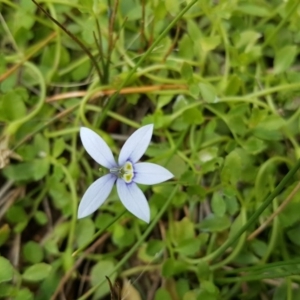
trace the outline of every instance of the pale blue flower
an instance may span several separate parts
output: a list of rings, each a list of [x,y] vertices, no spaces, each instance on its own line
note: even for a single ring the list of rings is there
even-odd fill
[[[104,202],[110,194],[114,184],[116,183],[117,191],[120,199],[127,210],[137,217],[149,223],[150,219],[150,209],[146,198],[136,183],[148,185],[156,184],[167,180],[173,177],[173,174],[163,167],[152,163],[137,163],[145,152],[151,140],[153,129],[153,123],[142,127],[134,132],[128,139],[123,146],[120,152],[118,163],[116,163],[112,153],[105,141],[97,134],[89,128],[83,127],[80,130],[80,136],[84,147],[91,157],[98,163],[109,170],[109,173],[96,180],[86,191],[80,203],[78,211],[78,218],[86,217],[96,211]]]

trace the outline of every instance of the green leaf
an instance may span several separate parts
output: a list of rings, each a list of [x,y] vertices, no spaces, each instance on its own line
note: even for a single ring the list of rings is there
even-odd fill
[[[268,246],[266,242],[257,239],[251,242],[251,247],[253,250],[253,251],[257,256],[262,258],[267,252],[268,250]]]
[[[0,120],[7,121],[14,121],[19,119],[25,116],[26,114],[26,110],[25,101],[28,96],[26,92],[25,94],[23,89],[15,89],[15,90],[7,92],[7,93],[0,97]]]
[[[82,62],[79,66],[72,71],[71,76],[73,80],[77,82],[83,80],[85,80],[88,76],[91,70],[91,61],[89,60],[85,60],[87,61]]]
[[[212,36],[208,37],[201,37],[199,40],[200,45],[202,50],[206,52],[213,50],[220,44],[221,40],[220,36]]]
[[[206,279],[209,278],[210,274],[211,274],[211,270],[210,270],[208,262],[204,261],[205,260],[201,260],[197,265],[197,276],[202,279]]]
[[[225,160],[221,157],[218,157],[218,148],[216,147],[212,147],[210,148],[206,148],[200,151],[198,154],[199,159],[201,168],[201,172],[204,174],[211,172],[217,169],[223,164],[223,160]]]
[[[46,213],[42,211],[36,211],[34,215],[34,218],[36,222],[40,225],[44,225],[47,224],[48,220],[48,217]]]
[[[276,130],[269,130],[260,126],[256,128],[255,128],[252,132],[254,136],[260,139],[268,141],[278,141],[282,139],[283,137],[283,136],[281,132]]]
[[[293,46],[289,45],[282,48],[276,53],[274,63],[274,72],[277,74],[284,72],[290,68],[294,61],[296,57],[297,53],[297,46]]]
[[[207,281],[202,281],[201,284],[200,292],[197,298],[197,300],[205,299],[208,300],[218,300],[219,298],[219,292],[217,287],[210,281],[209,281],[205,280]]]
[[[22,289],[18,290],[18,291],[15,297],[14,296],[14,300],[33,300],[34,298],[33,294],[31,293],[29,289],[25,288],[26,289]]]
[[[164,288],[160,288],[155,292],[155,296],[154,300],[163,300],[161,299],[168,300],[172,300],[172,298],[168,291]]]
[[[184,62],[181,68],[181,74],[182,78],[186,80],[188,82],[193,79],[193,69],[190,64],[189,64],[185,62]]]
[[[214,214],[210,214],[200,223],[198,227],[204,231],[213,232],[220,232],[225,230],[229,228],[231,224],[230,219],[225,215],[221,217],[215,216]]]
[[[300,246],[300,242],[299,238],[300,234],[300,224],[298,224],[291,229],[287,231],[288,238],[289,238],[292,243],[298,246]]]
[[[181,157],[177,155],[173,155],[173,156],[165,158],[166,159],[157,160],[156,163],[163,166],[169,170],[176,178],[180,178],[182,174],[186,171],[187,168],[186,163]]]
[[[233,186],[237,184],[237,183],[241,178],[240,173],[241,175],[242,161],[241,157],[239,154],[236,150],[234,150],[227,155],[225,159],[224,165],[222,170],[221,175],[222,182],[226,183],[227,182],[231,182]]]
[[[200,29],[198,24],[194,19],[190,18],[187,21],[187,31],[190,37],[191,37],[193,41],[201,40],[203,38],[203,34],[201,29]]]
[[[224,200],[223,195],[219,192],[215,192],[212,197],[212,203],[211,201],[212,210],[215,215],[220,217],[224,216],[224,215],[226,211],[226,204]]]
[[[0,283],[12,280],[14,271],[13,267],[9,261],[5,258],[1,256],[0,257]]]
[[[191,239],[195,237],[194,227],[194,223],[189,219],[186,217],[185,217],[180,221],[174,221],[171,228],[170,229],[170,233],[172,233],[172,238],[174,243],[177,244],[188,239]]]
[[[242,144],[243,148],[249,153],[255,155],[259,153],[260,153],[266,149],[267,145],[264,141],[253,136],[251,136]]]
[[[94,234],[95,230],[95,226],[93,221],[89,218],[85,218],[85,219],[80,220],[77,222],[76,229],[76,237],[77,245],[79,248],[89,242],[92,238]]]
[[[217,93],[215,89],[211,84],[207,83],[201,83],[199,84],[200,90],[200,92],[204,101],[205,101],[208,103],[217,103],[219,100],[218,96],[217,98]]]
[[[188,199],[187,195],[183,192],[180,191],[174,195],[174,199],[172,201],[172,205],[173,205],[178,208],[183,207],[183,206],[188,200]]]
[[[198,84],[196,83],[191,83],[191,85],[190,83],[188,87],[189,91],[189,92],[192,97],[197,99],[199,97],[200,93],[200,88]]]
[[[268,8],[261,5],[249,3],[245,2],[246,3],[240,3],[238,7],[238,11],[242,12],[240,13],[261,17],[266,17],[270,15],[271,13],[272,12],[267,9]]]
[[[159,95],[157,99],[157,105],[156,109],[159,110],[160,110],[166,105],[170,103],[173,99],[173,95]]]
[[[286,124],[285,120],[281,117],[277,115],[266,116],[263,120],[261,120],[257,127],[258,128],[263,128],[270,131],[274,131],[279,130],[286,125]]]
[[[12,284],[0,283],[0,299],[8,299],[13,295],[15,295],[17,288],[11,285]],[[1,274],[1,270],[0,272]]]
[[[11,230],[9,226],[7,225],[9,224],[3,224],[0,229],[0,246],[2,246],[8,239],[10,235]]]
[[[9,222],[14,223],[20,223],[28,220],[28,215],[25,211],[23,207],[23,206],[15,204],[16,205],[11,206],[6,213],[6,218]]]
[[[24,280],[32,282],[38,282],[43,280],[48,277],[52,268],[51,265],[44,263],[39,263],[35,264],[26,269],[22,276]]]
[[[67,190],[66,186],[63,182],[57,181],[54,178],[52,181],[51,179],[51,184],[49,184],[50,188],[49,189],[49,193],[51,197],[53,200],[54,206],[58,209],[62,209],[68,206],[69,206],[70,200],[70,194]]]
[[[36,7],[34,3],[28,0],[20,0],[19,5],[21,9],[25,12],[29,12],[34,13],[36,9]]]
[[[78,9],[82,12],[87,13],[85,12],[91,13],[93,11],[94,1],[92,0],[80,0],[80,4],[82,4],[78,6]]]
[[[190,290],[189,283],[188,279],[186,279],[180,278],[176,283],[176,290],[178,294],[179,298],[179,299],[183,299],[184,295]]]
[[[223,195],[224,193],[224,199],[226,206],[227,211],[231,216],[236,214],[239,209],[239,204],[236,197],[235,192],[235,191],[229,188],[224,188]]]
[[[163,263],[162,270],[162,275],[167,278],[173,277],[173,276],[181,273],[188,270],[187,269],[188,265],[184,262],[173,258],[169,258]]]
[[[42,247],[37,243],[33,241],[29,241],[24,245],[22,250],[25,260],[33,264],[41,262],[43,260],[44,256]]]
[[[262,35],[261,33],[251,30],[244,30],[246,31],[242,31],[239,35],[239,38],[236,44],[236,47],[239,48],[243,48],[245,47],[246,52],[248,52]]]
[[[131,232],[133,231],[119,224],[115,224],[114,228],[113,229],[113,233],[112,237],[114,244],[122,248],[123,247],[129,246],[133,244],[135,239],[135,235]]]
[[[15,165],[10,165],[5,168],[3,172],[7,178],[8,178],[15,181],[30,180],[34,180],[35,181],[39,180],[44,177],[48,173],[49,167],[49,163],[48,159],[44,158],[45,159],[36,159],[30,162],[22,162]]]
[[[164,3],[167,10],[170,14],[174,15],[178,14],[180,7],[180,2],[178,1],[169,0],[165,0]]]
[[[36,134],[34,138],[34,145],[35,151],[39,157],[43,157],[49,154],[49,150],[50,148],[49,144],[49,140],[46,138],[41,134]]]
[[[102,230],[106,228],[111,222],[113,218],[111,214],[103,212],[97,216],[95,222],[95,226],[98,230]]]
[[[180,57],[190,59],[193,54],[192,55],[194,46],[193,40],[186,34],[183,34],[182,38],[181,39],[178,44],[179,45],[179,49],[178,54]]]
[[[35,159],[32,163],[32,179],[35,181],[37,181],[41,179],[47,175],[50,167],[49,160],[46,158],[42,159]]]
[[[164,2],[158,1],[152,1],[151,0],[150,5],[154,7],[152,7],[152,13],[156,20],[163,20],[167,14],[168,13],[166,8],[164,4]]]
[[[153,256],[153,257],[162,251],[165,247],[165,243],[163,241],[159,240],[150,240],[147,245],[146,252],[149,256]]]
[[[105,275],[110,277],[109,278],[113,285],[114,283],[117,275],[115,272],[114,274],[110,276],[109,275],[111,274],[114,269],[115,265],[115,263],[110,260],[102,260],[97,263],[97,264],[93,266],[90,274],[90,278],[92,287],[97,286],[101,280],[105,279]],[[97,289],[95,293],[95,299],[99,299],[108,294],[110,290],[108,284],[104,284],[97,288]]]
[[[202,115],[201,111],[197,108],[192,108],[185,111],[184,110],[183,116],[183,120],[188,124],[195,125],[199,125],[203,123],[204,121],[203,115]]]
[[[295,202],[293,201],[289,203],[288,204],[283,211],[279,214],[279,218],[281,226],[284,228],[290,227],[292,226],[299,221],[300,202]]]
[[[239,92],[243,82],[242,81],[240,77],[235,74],[233,74],[229,77],[229,81],[227,82],[226,93],[226,94],[231,95],[235,95]]]
[[[199,251],[201,244],[201,240],[196,238],[189,238],[191,239],[186,239],[180,242],[177,246],[175,250],[182,254],[182,255],[189,256],[193,256]]]
[[[197,298],[198,293],[199,292],[194,290],[192,291],[188,291],[188,292],[184,294],[183,299],[184,300],[202,300]]]

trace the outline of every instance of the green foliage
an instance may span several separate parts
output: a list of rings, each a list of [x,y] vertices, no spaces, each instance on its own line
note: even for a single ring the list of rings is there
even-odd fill
[[[290,46],[285,46],[277,51],[274,62],[274,72],[276,73],[280,73],[284,72],[289,69],[294,61],[297,54],[297,47],[295,46]]]
[[[218,102],[218,99],[217,94],[215,89],[211,84],[207,83],[200,83],[199,85],[201,94],[204,101],[208,102],[209,103],[214,103]]]
[[[23,252],[24,259],[28,262],[34,264],[39,263],[43,260],[44,256],[43,250],[41,246],[37,243],[33,241],[29,241],[24,245]]]
[[[78,300],[109,298],[109,285],[104,276],[109,276],[115,290],[116,278],[131,278],[142,299],[147,297],[154,278],[163,284],[155,292],[155,299],[211,300],[218,299],[257,299],[266,295],[273,299],[299,299],[298,279],[299,271],[299,216],[300,204],[298,164],[300,154],[299,139],[300,129],[299,114],[300,78],[299,71],[299,0],[279,1],[156,1],[120,1],[114,12],[115,1],[108,2],[87,0],[53,2],[40,4],[90,50],[100,69],[100,78],[94,64],[80,46],[46,17],[30,0],[16,2],[3,1],[1,5],[0,86],[0,247],[0,299],[50,299],[56,292]],[[143,188],[151,209],[151,224],[147,225],[125,212],[115,190],[99,210],[92,216],[77,221],[77,205],[89,185],[107,171],[92,160],[83,148],[78,133],[81,125],[99,131],[117,156],[124,141],[135,128],[149,123],[154,123],[154,134],[151,144],[142,160],[159,164],[169,169],[175,176],[172,181]],[[263,232],[250,240],[246,237],[263,225]],[[265,203],[266,197],[275,192],[264,211],[256,214]],[[288,181],[282,181],[290,169],[294,172]],[[283,182],[282,190],[276,190],[276,186]],[[125,292],[124,299],[133,297]],[[276,277],[285,279],[282,283]]]
[[[13,276],[14,269],[13,268],[10,262],[5,258],[1,256],[0,257],[0,283],[5,282],[12,280]]]
[[[182,261],[178,261],[174,259],[170,258],[166,260],[165,261],[162,267],[162,275],[167,278],[172,277],[175,275],[177,275],[185,271],[187,271],[187,265]]]
[[[18,89],[12,90],[4,94],[0,97],[0,120],[8,122],[17,120],[20,118],[24,117],[26,114],[26,108],[25,101],[27,100],[28,96],[26,90],[22,89]]]
[[[79,221],[76,227],[76,240],[79,248],[80,247],[84,245],[89,242],[92,238],[95,230],[95,226],[91,219],[87,218]]]
[[[200,228],[205,231],[214,232],[218,232],[223,231],[229,228],[230,226],[230,220],[226,215],[222,216],[221,217],[213,214],[210,215],[209,215],[199,224],[199,228]]]
[[[25,271],[22,275],[22,277],[25,281],[34,282],[38,282],[43,280],[48,277],[49,274],[51,270],[51,265],[44,263],[37,263],[32,265],[28,268]]]
[[[170,295],[167,290],[163,288],[159,288],[156,292],[155,294],[155,298],[153,299],[157,300],[162,299],[170,300],[172,299]]]
[[[102,260],[92,267],[91,272],[91,282],[92,286],[98,286],[99,280],[100,278],[104,278],[104,276],[108,276],[112,271],[113,270],[115,265],[113,261],[107,260]],[[109,288],[108,284],[99,287],[95,292],[95,299],[98,299],[109,293]],[[116,278],[115,274],[109,277],[110,280],[113,284]]]

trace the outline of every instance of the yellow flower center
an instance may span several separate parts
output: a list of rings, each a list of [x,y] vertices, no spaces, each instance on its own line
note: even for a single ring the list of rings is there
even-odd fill
[[[134,171],[133,166],[131,162],[127,161],[123,166],[124,167],[119,167],[110,169],[110,171],[113,175],[114,174],[120,178],[122,178],[126,183],[130,183],[133,179],[134,175]]]
[[[130,183],[132,180],[134,176],[132,163],[130,162],[126,162],[124,166],[122,167],[121,172],[121,176],[126,183]]]

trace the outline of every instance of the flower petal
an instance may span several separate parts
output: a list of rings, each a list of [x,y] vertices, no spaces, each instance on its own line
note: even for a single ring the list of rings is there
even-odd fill
[[[174,175],[165,168],[159,165],[151,163],[137,163],[135,164],[134,165],[134,176],[133,181],[137,183],[149,185],[156,184],[165,181],[174,177]]]
[[[104,140],[96,133],[92,130],[88,128],[84,127],[80,127],[80,135],[82,143],[85,149],[94,160],[101,165],[109,169],[116,166],[116,162],[115,161],[112,153],[110,149]]]
[[[150,219],[150,209],[146,198],[143,193],[138,186],[134,183],[133,182],[129,184],[125,183],[125,181],[121,179],[117,179],[117,190],[121,201],[127,210],[129,211],[138,218],[148,223],[149,223]]]
[[[116,179],[116,176],[113,175],[109,173],[98,179],[93,183],[91,184],[83,196],[78,209],[78,218],[82,218],[87,216],[91,214],[99,208],[107,198],[109,195],[112,189]]]
[[[153,131],[153,124],[149,124],[149,125],[144,126],[135,131],[127,140],[123,146],[120,152],[119,159],[118,161],[120,166],[123,166],[127,160],[129,160],[133,163],[137,162],[142,156],[145,152],[151,140],[152,135]]]

